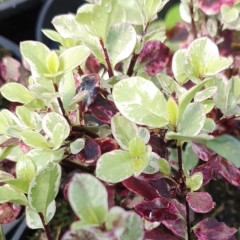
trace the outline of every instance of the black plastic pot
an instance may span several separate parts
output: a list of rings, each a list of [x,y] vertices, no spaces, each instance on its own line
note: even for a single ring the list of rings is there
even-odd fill
[[[43,2],[43,0],[4,0],[4,2],[0,3],[0,20],[4,18],[8,18],[12,16],[13,15],[17,14],[22,11],[24,10],[24,11],[31,8],[35,6],[41,2]]]
[[[77,10],[79,6],[83,4],[86,1],[80,0],[47,0],[41,10],[37,21],[36,28],[35,36],[36,40],[42,42],[51,48],[56,48],[58,45],[49,39],[43,34],[41,30],[44,29],[54,29],[52,24],[51,23],[52,20],[54,16],[62,14],[72,13],[76,13]]]
[[[21,59],[21,56],[19,48],[15,43],[8,39],[0,35],[0,48],[3,48],[10,51],[11,52],[13,56],[19,60]]]

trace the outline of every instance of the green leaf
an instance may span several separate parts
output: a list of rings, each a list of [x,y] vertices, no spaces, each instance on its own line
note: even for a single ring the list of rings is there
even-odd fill
[[[14,176],[12,174],[5,172],[1,170],[0,171],[0,183],[4,182],[8,180],[14,179]]]
[[[119,24],[114,24],[110,29],[108,33],[107,40],[106,44],[111,63],[112,63],[113,68],[114,68],[116,64],[130,56],[133,51],[136,44],[136,38],[137,38],[135,29],[130,24],[126,23],[117,23]]]
[[[124,79],[115,85],[113,89],[113,95],[114,101],[117,107],[122,114],[129,119],[134,122],[138,124],[146,125],[150,127],[155,127],[160,128],[165,126],[168,124],[167,115],[167,103],[163,95],[152,82],[140,77],[133,77]],[[131,92],[131,94],[128,93]]]
[[[196,77],[200,78],[204,76],[207,76],[214,75],[223,70],[227,68],[231,65],[232,61],[222,57],[220,59],[219,56],[219,52],[216,44],[209,39],[205,37],[197,39],[196,40],[192,42],[188,49],[188,55],[190,63],[194,71]]]
[[[59,92],[61,92],[63,96],[62,100],[64,107],[67,107],[71,102],[75,94],[76,90],[75,84],[75,80],[72,72],[69,72],[65,74],[63,78],[63,83],[62,81],[59,88]]]
[[[195,173],[189,177],[186,178],[186,183],[187,187],[191,189],[191,191],[196,191],[200,189],[202,185],[203,181],[203,174],[201,172],[197,172]]]
[[[85,144],[85,140],[81,138],[77,139],[73,142],[70,144],[70,150],[72,154],[76,154],[78,153],[83,149]]]
[[[199,158],[197,156],[193,151],[191,146],[192,145],[188,143],[186,147],[184,152],[183,153],[183,163],[184,169],[189,170],[190,170],[197,166],[198,162],[199,162]]]
[[[201,102],[208,99],[213,97],[213,96],[217,90],[217,87],[213,86],[214,87],[209,87],[201,91],[197,92],[195,96],[194,101],[199,102]]]
[[[204,124],[203,131],[207,133],[212,133],[214,130],[216,126],[216,125],[213,119],[209,118],[206,118]]]
[[[182,21],[179,10],[179,4],[176,4],[172,6],[168,11],[165,17],[165,24],[167,29],[170,29],[174,27],[177,22],[181,22]]]
[[[27,226],[31,229],[39,229],[44,228],[40,217],[38,213],[30,207],[28,205],[26,208],[26,220]],[[49,205],[49,207],[47,209],[46,220],[46,224],[49,223],[54,216],[56,211],[56,205],[54,201]]]
[[[172,70],[175,78],[180,85],[182,85],[189,80],[188,76],[186,72],[187,64],[187,51],[186,49],[183,49],[176,51],[173,57],[172,62]]]
[[[129,152],[132,156],[136,157],[141,156],[146,152],[146,147],[144,142],[140,137],[136,137],[132,139],[129,143]]]
[[[11,179],[5,182],[15,189],[23,193],[27,194],[28,192],[29,185],[29,181],[24,179],[20,179],[20,178],[18,179],[14,178],[16,179]]]
[[[168,161],[162,158],[160,158],[158,163],[159,165],[159,169],[160,173],[161,173],[168,176],[171,174],[171,166]]]
[[[115,183],[120,182],[128,178],[133,175],[134,170],[133,172],[132,166],[134,159],[129,153],[121,150],[116,150],[109,152],[102,155],[99,159],[97,163],[96,172],[96,176],[102,180],[108,182]]]
[[[53,144],[54,146],[54,150],[58,149],[60,148],[62,144],[65,139],[64,130],[64,128],[63,128],[61,123],[57,123],[53,130],[52,139]]]
[[[31,110],[38,110],[45,109],[45,104],[43,100],[35,98],[36,99],[31,100],[31,101],[24,105],[25,107]]]
[[[108,197],[107,192],[104,186],[98,179],[93,176],[89,174],[76,174],[72,179],[68,188],[68,198],[71,206],[76,215],[86,224],[93,224],[100,225],[104,223],[106,219],[108,212]]]
[[[129,120],[123,116],[119,114],[117,114],[112,117],[111,122],[112,133],[114,137],[115,138],[122,149],[127,150],[130,142],[134,137],[138,136],[138,130],[136,125]]]
[[[168,118],[170,123],[175,127],[177,125],[178,119],[178,106],[175,101],[171,96],[168,100],[167,104],[168,114]]]
[[[28,130],[21,133],[21,138],[25,144],[31,147],[36,148],[42,148],[46,149],[50,148],[50,144],[48,142],[45,138],[44,136],[43,136],[39,133],[29,130]]]
[[[42,43],[35,41],[25,41],[20,43],[20,50],[22,55],[26,61],[30,66],[32,74],[33,74],[38,76],[43,74],[49,72],[49,71],[46,64],[46,60],[49,54],[50,54],[50,50]]]
[[[42,120],[42,127],[44,131],[47,135],[48,136],[52,139],[53,139],[53,135],[54,131],[56,125],[59,124],[61,125],[63,130],[62,133],[62,139],[66,140],[65,139],[69,136],[70,131],[70,127],[66,119],[61,115],[55,112],[50,112],[45,115]]]
[[[0,186],[0,203],[2,203],[9,202],[18,204],[23,205],[28,205],[27,199],[25,195],[21,192],[16,189],[9,186],[3,185],[5,186]]]
[[[150,139],[150,133],[148,129],[143,127],[139,127],[138,130],[139,137],[142,138],[142,139],[146,145],[149,141]]]
[[[34,117],[32,112],[27,108],[23,106],[18,106],[16,109],[16,113],[18,117],[22,122],[22,123],[31,128],[34,128]]]
[[[26,103],[30,102],[34,98],[30,91],[25,87],[21,84],[17,83],[8,83],[1,87],[1,93],[3,96],[3,97],[12,102],[17,102],[25,104]]]
[[[180,119],[177,127],[177,131],[182,134],[184,135],[195,136],[199,134],[202,129],[203,128],[206,117],[203,109],[200,103],[190,103],[185,110],[182,115]],[[191,119],[191,124],[189,124],[189,122]]]
[[[59,68],[59,60],[58,56],[55,51],[51,51],[48,55],[46,59],[46,65],[50,73],[54,74],[57,73],[57,72]]]
[[[126,219],[125,225],[126,227],[120,239],[123,240],[142,240],[143,238],[144,232],[143,227],[142,220],[140,216],[134,212],[128,212],[128,215]]]
[[[16,174],[18,179],[21,179],[25,181],[29,184],[34,176],[36,171],[34,163],[31,158],[28,157],[24,155],[17,161],[16,168]]]
[[[30,207],[34,210],[39,213],[39,212],[43,214],[46,222],[47,218],[47,210],[49,206],[54,200],[57,195],[59,188],[61,176],[61,168],[58,164],[50,162],[43,168],[37,172],[37,173],[32,180],[29,187],[28,196]]]
[[[57,42],[63,45],[62,43],[63,39],[62,38],[58,32],[50,29],[42,29],[43,34],[53,41]]]
[[[239,17],[239,10],[238,8],[233,6],[223,5],[221,8],[221,15],[222,17],[224,22],[226,23],[230,23],[236,21]]]
[[[214,140],[204,142],[205,145],[212,150],[217,153],[231,162],[237,167],[239,168],[240,166],[240,161],[239,157],[240,151],[240,143],[238,139],[232,136],[226,134],[226,135],[219,136],[214,138]]]
[[[89,48],[83,45],[79,45],[79,46],[72,47],[67,49],[60,54],[59,59],[60,64],[59,68],[59,72],[60,71],[66,72],[72,70],[83,63],[88,57],[89,56],[91,52],[90,52]]]
[[[166,139],[170,140],[171,139],[187,142],[190,141],[190,142],[193,141],[212,140],[214,138],[213,136],[202,133],[195,136],[194,134],[194,136],[186,135],[179,133],[171,132],[167,132],[166,137]]]
[[[144,170],[143,172],[147,174],[154,174],[158,172],[159,172],[159,166],[160,156],[157,154],[153,152],[151,152],[149,160],[148,165]]]
[[[181,97],[179,99],[179,116],[181,116],[181,115],[185,110],[188,104],[192,101],[195,96],[204,85],[212,81],[212,79],[207,79],[203,81],[197,85],[189,89],[188,91],[181,95]]]

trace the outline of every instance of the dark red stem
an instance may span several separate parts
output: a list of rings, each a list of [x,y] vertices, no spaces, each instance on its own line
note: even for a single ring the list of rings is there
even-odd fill
[[[80,76],[84,75],[84,73],[80,65],[79,67],[78,65],[77,69],[78,73]]]
[[[183,169],[182,153],[182,149],[181,145],[179,145],[177,146],[178,160],[178,165],[179,169],[178,172],[179,176],[179,180],[181,191],[181,192],[184,196],[184,201],[186,210],[186,214],[187,230],[188,240],[191,240],[191,233],[190,216],[190,211],[188,203],[186,200],[186,196],[188,191],[187,189],[186,182],[186,178]]]
[[[133,53],[132,56],[129,66],[128,71],[127,69],[127,74],[128,76],[132,76],[134,72],[134,68],[136,64],[139,54]],[[144,29],[142,34],[141,43],[143,42],[143,38],[146,34],[147,30],[149,26],[149,23],[147,23],[145,29]]]
[[[64,117],[67,121],[70,126],[71,126],[71,123],[67,115],[66,114],[62,101],[60,97],[57,97],[57,100],[60,108]],[[54,83],[55,92],[58,92],[58,87],[56,83]]]
[[[192,30],[194,38],[195,40],[197,37],[197,30],[196,25],[194,19],[194,9],[193,0],[191,0],[189,4],[189,8],[191,17],[191,22]]]
[[[99,41],[104,53],[105,59],[107,65],[107,69],[109,77],[110,78],[114,76],[113,70],[111,65],[108,53],[106,48],[105,47],[103,42],[101,38],[100,37]]]
[[[42,213],[38,213],[39,216],[42,222],[46,235],[48,240],[53,240],[53,239],[50,232],[49,226],[46,224],[45,223],[44,217]]]

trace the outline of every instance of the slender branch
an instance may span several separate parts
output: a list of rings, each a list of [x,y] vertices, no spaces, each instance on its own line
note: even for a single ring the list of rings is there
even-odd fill
[[[49,226],[46,224],[45,223],[44,217],[42,213],[38,213],[39,216],[42,222],[46,235],[48,240],[53,240],[53,239],[50,232]]]
[[[100,37],[99,41],[104,53],[105,59],[107,65],[107,69],[109,77],[110,78],[114,76],[113,70],[111,65],[109,56],[106,48],[105,47],[103,42],[101,38]]]
[[[0,239],[5,240],[6,238],[5,239],[5,234],[4,234],[2,225],[0,223]]]
[[[194,39],[196,39],[198,34],[197,33],[197,29],[194,19],[194,9],[193,0],[191,0],[189,4],[189,8],[191,17],[191,24],[193,33]]]
[[[66,114],[62,101],[60,97],[57,97],[57,100],[60,108],[64,117],[67,121],[70,126],[71,126],[71,123],[67,115]],[[58,87],[56,83],[54,83],[55,92],[58,92]]]
[[[132,56],[129,66],[128,71],[127,69],[127,74],[128,76],[132,76],[134,72],[134,68],[136,64],[139,54],[133,53]],[[140,41],[142,44],[143,40],[144,36],[145,36],[150,23],[148,22],[145,27],[142,34],[141,41]]]
[[[178,169],[179,176],[179,180],[180,184],[181,192],[184,196],[184,200],[186,211],[186,216],[187,228],[188,240],[191,240],[191,233],[190,216],[190,211],[188,203],[186,200],[186,196],[188,191],[187,192],[186,179],[183,169],[182,153],[182,149],[181,145],[177,145],[178,161],[179,171]]]

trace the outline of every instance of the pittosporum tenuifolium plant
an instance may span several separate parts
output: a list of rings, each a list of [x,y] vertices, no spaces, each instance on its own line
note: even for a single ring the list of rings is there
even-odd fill
[[[182,0],[181,5],[169,10],[164,21],[156,18],[168,0],[89,0],[78,9],[76,14],[58,15],[51,21],[56,30],[43,29],[44,34],[52,40],[59,43],[59,49],[52,50],[40,42],[26,41],[19,44],[23,59],[31,73],[27,86],[14,82],[7,83],[0,88],[2,96],[16,105],[15,110],[1,109],[0,114],[0,182],[0,205],[3,210],[0,220],[2,224],[15,219],[24,206],[28,228],[44,229],[49,240],[54,238],[48,224],[55,219],[56,203],[63,196],[70,205],[76,217],[74,222],[69,222],[69,230],[60,233],[61,239],[117,239],[121,240],[162,239],[216,239],[221,240],[234,239],[237,229],[215,219],[208,213],[214,209],[215,203],[205,186],[212,180],[221,178],[238,189],[240,185],[240,175],[239,142],[232,132],[240,112],[239,42],[238,38],[240,27],[239,15],[240,11],[239,1],[226,1]]]

